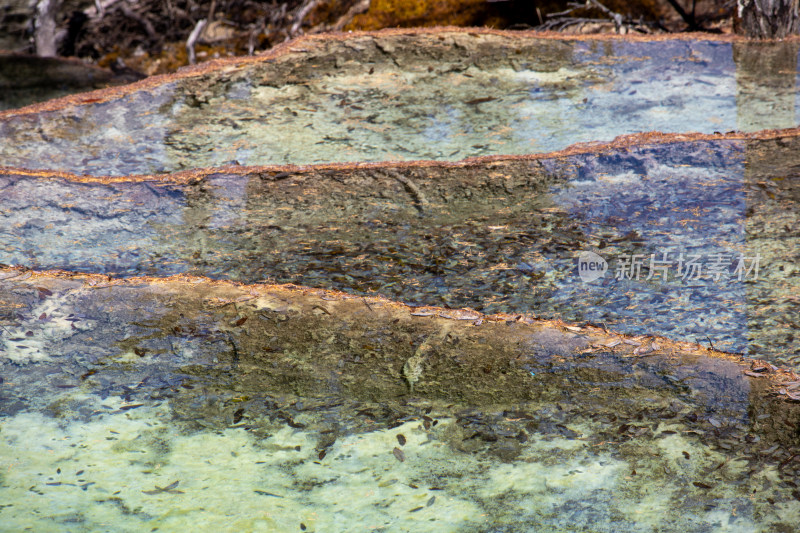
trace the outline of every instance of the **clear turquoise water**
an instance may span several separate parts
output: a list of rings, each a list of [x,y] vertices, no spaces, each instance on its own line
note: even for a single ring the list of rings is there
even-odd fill
[[[601,403],[585,408],[599,392],[578,379],[560,401],[467,405],[411,395],[365,400],[331,387],[302,395],[248,386],[245,371],[219,362],[237,348],[213,320],[214,312],[159,337],[152,320],[164,311],[140,304],[137,294],[97,287],[104,297],[87,297],[78,291],[22,290],[17,280],[3,277],[0,291],[0,529],[44,531],[345,531],[792,531],[800,516],[794,444],[765,442],[763,428],[784,425],[782,403],[766,414],[722,375],[709,405],[672,375],[662,376],[658,391],[616,412]],[[396,176],[376,169],[218,172],[186,185],[158,179],[113,184],[0,172],[0,264],[128,277],[186,273],[242,282],[291,282],[412,303],[522,313],[599,323],[613,330],[695,341],[797,367],[799,211],[796,138],[789,135],[777,141],[680,142],[525,162],[502,161],[448,170],[416,166]],[[514,61],[419,58],[415,64],[393,51],[367,69],[356,61],[317,68],[304,78],[277,83],[269,65],[169,83],[109,102],[0,120],[0,165],[119,176],[213,166],[428,159],[459,160],[470,156],[542,152],[639,131],[706,132],[794,127],[797,123],[797,44],[751,45],[679,40],[654,43],[543,41]],[[707,268],[714,257],[760,256],[759,277],[736,278],[732,261],[718,278],[683,279],[673,263],[678,254],[699,254]],[[577,259],[588,250],[608,260],[609,272],[588,283],[580,278]],[[669,254],[671,279],[649,279],[648,260]],[[638,279],[616,279],[621,260],[637,256],[644,262]],[[178,298],[168,312],[183,319]],[[351,44],[369,53],[369,38]],[[627,378],[640,377],[634,360]]]

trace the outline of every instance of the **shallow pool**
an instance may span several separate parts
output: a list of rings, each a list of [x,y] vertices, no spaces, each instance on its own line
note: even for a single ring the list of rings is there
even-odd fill
[[[102,175],[143,174],[228,165],[305,164],[398,160],[456,160],[483,155],[543,153],[562,149],[577,142],[608,141],[619,135],[650,131],[708,133],[798,126],[797,66],[799,43],[752,44],[681,39],[661,39],[653,41],[543,39],[511,34],[444,32],[440,34],[358,36],[346,39],[310,39],[285,48],[282,54],[264,59],[232,60],[204,73],[142,82],[139,89],[77,99],[78,105],[58,104],[53,111],[0,115],[0,136],[13,141],[0,144],[0,166],[59,170],[81,174]]]

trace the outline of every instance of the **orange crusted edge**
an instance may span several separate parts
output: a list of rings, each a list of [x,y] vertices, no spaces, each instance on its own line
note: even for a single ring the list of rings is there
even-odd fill
[[[184,184],[199,181],[212,174],[224,173],[234,175],[287,172],[298,174],[321,171],[346,171],[355,169],[452,168],[461,168],[508,161],[534,161],[605,152],[652,145],[656,146],[682,142],[771,140],[800,136],[800,126],[795,128],[762,130],[750,133],[732,132],[716,134],[690,133],[664,133],[655,131],[618,136],[614,140],[606,142],[594,141],[574,144],[564,149],[551,152],[514,155],[495,155],[471,157],[458,161],[418,160],[398,161],[332,163],[298,165],[229,166],[194,169],[158,174],[136,174],[121,176],[105,176],[81,175],[55,170],[37,170],[0,166],[0,174],[12,174],[25,176],[59,178],[77,182],[110,184],[115,183],[156,181],[162,183]]]
[[[99,288],[142,284],[163,286],[178,283],[193,285],[201,284],[214,287],[228,287],[248,292],[252,297],[264,296],[271,292],[299,293],[333,301],[352,300],[363,300],[369,304],[378,304],[410,313],[413,317],[422,319],[467,320],[462,315],[469,314],[469,319],[484,322],[517,322],[531,326],[535,325],[563,329],[596,337],[616,337],[622,339],[648,339],[656,342],[664,349],[678,350],[682,353],[724,359],[735,363],[742,367],[744,372],[750,370],[752,364],[760,360],[733,353],[724,352],[686,341],[680,341],[657,335],[629,335],[615,332],[594,324],[578,324],[566,322],[560,319],[553,320],[540,318],[528,313],[499,313],[487,315],[472,309],[451,309],[433,306],[413,307],[379,295],[357,295],[329,289],[316,288],[293,284],[247,283],[183,274],[162,277],[140,276],[125,278],[116,278],[105,274],[83,273],[61,270],[35,270],[20,266],[16,267],[0,267],[0,274],[13,274],[0,277],[0,283],[9,282],[24,276],[19,282],[40,283],[46,287],[47,279],[57,279],[75,281]],[[800,380],[800,376],[793,371],[766,363],[772,370],[766,375],[778,382]]]

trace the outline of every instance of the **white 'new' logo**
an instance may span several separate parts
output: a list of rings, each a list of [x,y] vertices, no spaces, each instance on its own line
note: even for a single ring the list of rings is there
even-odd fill
[[[590,251],[582,251],[578,258],[578,273],[582,281],[586,283],[593,281],[603,276],[608,269],[608,264],[602,256]]]

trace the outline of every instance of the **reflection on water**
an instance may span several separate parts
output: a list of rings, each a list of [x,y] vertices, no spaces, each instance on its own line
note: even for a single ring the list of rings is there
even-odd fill
[[[736,70],[737,129],[748,131],[776,128],[789,128],[797,125],[800,114],[800,93],[797,89],[798,53],[800,42],[785,45],[763,42],[733,44],[733,54]]]
[[[656,130],[666,132],[704,132],[782,128],[797,125],[797,43],[751,44],[677,40],[659,42],[519,40],[506,36],[472,36],[459,34],[423,46],[364,37],[342,43],[318,43],[282,61],[252,63],[197,77],[175,80],[113,100],[45,113],[13,116],[0,122],[0,135],[12,141],[0,145],[0,165],[28,168],[48,168],[95,175],[123,175],[235,164],[251,165],[423,159],[458,160],[472,156],[556,151],[577,142],[608,140],[622,134]]]
[[[248,282],[289,282],[365,294],[376,293],[408,303],[473,308],[487,312],[519,312],[603,324],[609,328],[632,333],[655,333],[795,365],[800,352],[794,335],[798,322],[798,202],[794,159],[798,140],[788,136],[777,141],[732,141],[675,143],[538,161],[505,161],[449,169],[435,168],[388,172],[374,169],[238,175],[219,173],[185,186],[166,182],[125,182],[111,185],[9,175],[2,177],[0,262],[37,268],[109,273],[116,276],[190,274]],[[576,259],[582,251],[595,251],[608,262],[609,270],[600,278],[585,284],[578,275]],[[415,182],[416,194],[402,180]]]
[[[24,106],[113,84],[118,85],[126,81],[116,78],[111,71],[87,64],[73,58],[47,57],[40,57],[32,55],[0,52],[0,111]]]

